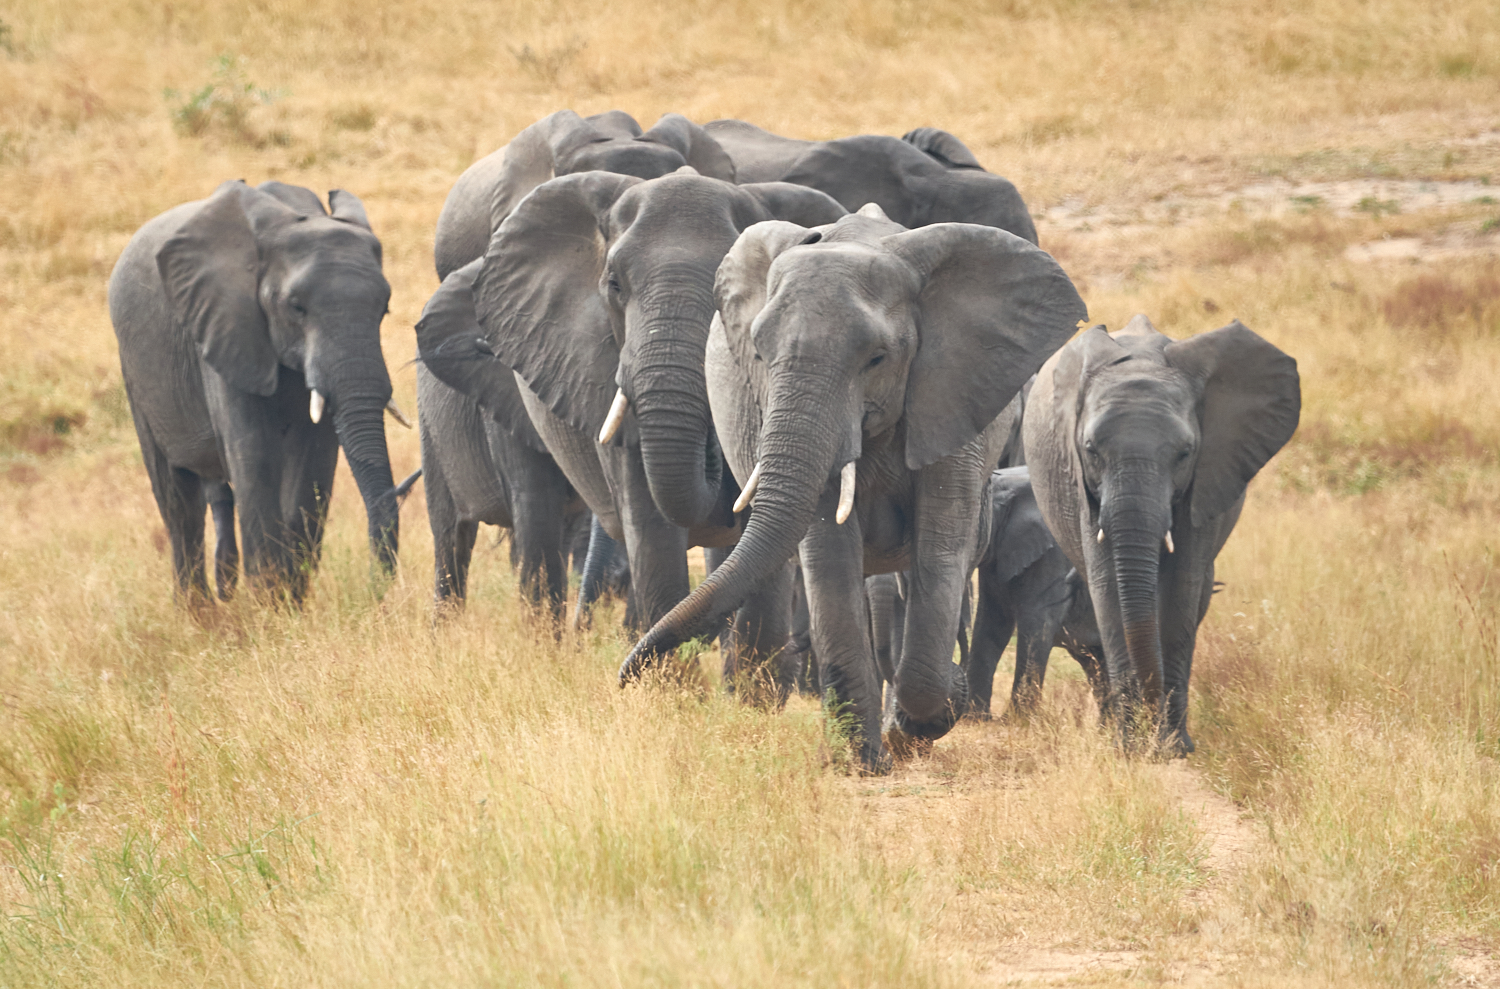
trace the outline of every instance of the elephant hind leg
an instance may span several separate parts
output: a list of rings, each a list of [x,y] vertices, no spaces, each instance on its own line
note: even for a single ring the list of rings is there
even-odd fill
[[[225,482],[215,482],[206,486],[206,492],[215,527],[215,585],[219,599],[225,601],[232,599],[237,587],[239,561],[239,549],[235,525],[234,497],[231,487]]]
[[[164,452],[156,444],[147,426],[137,417],[136,424],[146,468],[170,544],[177,595],[189,604],[203,603],[209,600],[204,551],[205,518],[207,507],[202,480],[195,472],[170,466]]]
[[[1005,592],[988,586],[982,572],[966,673],[969,687],[969,714],[981,718],[990,717],[995,673],[1002,655],[1011,638],[1016,622],[1000,598]],[[1016,670],[1016,684],[1012,691],[1012,710],[1021,714],[1027,694],[1017,690],[1023,678],[1023,668],[1018,655]],[[1018,696],[1023,703],[1018,706]]]

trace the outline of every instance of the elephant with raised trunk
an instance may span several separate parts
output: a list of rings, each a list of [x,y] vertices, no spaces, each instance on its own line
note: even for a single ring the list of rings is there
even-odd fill
[[[640,675],[664,650],[715,629],[751,590],[798,552],[809,597],[813,650],[819,661],[821,686],[855,719],[857,753],[867,769],[880,771],[890,763],[880,731],[881,696],[866,614],[865,576],[874,573],[910,570],[903,648],[894,671],[896,741],[942,737],[967,707],[965,682],[952,657],[965,581],[986,540],[984,500],[989,474],[1001,456],[1022,385],[1087,314],[1074,286],[1053,259],[1020,237],[988,227],[948,223],[908,231],[870,204],[854,215],[815,229],[784,222],[757,224],[742,235],[720,269],[715,291],[720,313],[708,342],[707,369],[714,419],[730,465],[754,504],[743,535],[725,562],[637,644],[621,669],[622,682]]]
[[[210,198],[177,206],[145,224],[128,243],[110,278],[108,296],[126,390],[148,474],[172,547],[174,573],[180,593],[207,596],[203,528],[206,502],[212,500],[217,534],[216,580],[221,598],[233,590],[238,550],[233,518],[238,507],[246,574],[258,583],[278,584],[299,600],[316,561],[339,448],[343,449],[366,506],[371,551],[383,570],[393,570],[398,554],[398,503],[384,434],[384,414],[395,409],[379,333],[391,291],[382,273],[382,250],[359,199],[339,189],[329,193],[330,215],[310,190],[268,181],[255,189],[237,181],[223,183]]]
[[[781,137],[739,120],[715,120],[704,127],[734,162],[738,181],[787,181],[824,191],[851,211],[873,201],[894,221],[911,228],[942,222],[976,223],[1005,230],[1036,244],[1038,239],[1032,218],[1016,188],[1008,180],[984,170],[972,153],[954,135],[928,127],[911,131],[902,139],[881,135],[862,135],[826,141],[808,141]]]
[[[1197,631],[1213,592],[1214,562],[1240,515],[1248,482],[1294,434],[1300,414],[1300,383],[1295,360],[1238,322],[1176,342],[1159,332],[1140,314],[1114,335],[1097,325],[1076,337],[1042,368],[1026,409],[1022,435],[1041,513],[1071,563],[1086,578],[1102,642],[1108,685],[1106,713],[1129,743],[1142,716],[1155,724],[1160,747],[1179,756],[1195,749],[1187,727],[1188,687]]]
[[[740,531],[732,506],[738,489],[723,467],[704,380],[704,348],[714,311],[713,284],[718,264],[744,228],[779,216],[817,224],[844,214],[841,206],[819,192],[783,183],[736,185],[686,169],[652,180],[600,171],[561,176],[539,185],[496,225],[472,290],[481,336],[456,323],[450,334],[433,326],[422,342],[423,354],[440,347],[450,367],[466,366],[468,380],[448,382],[483,402],[481,383],[514,371],[527,412],[550,453],[612,538],[624,541],[631,573],[632,615],[649,625],[688,594],[687,549],[691,545],[724,545]],[[785,643],[785,620],[771,618],[758,638],[773,652]],[[767,589],[767,601],[779,593],[781,615],[790,586]],[[440,378],[450,372],[431,364]]]

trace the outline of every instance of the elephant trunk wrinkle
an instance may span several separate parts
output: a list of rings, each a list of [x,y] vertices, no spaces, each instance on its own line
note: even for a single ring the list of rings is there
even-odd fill
[[[1158,715],[1162,697],[1163,659],[1159,623],[1159,568],[1164,536],[1171,522],[1164,500],[1149,493],[1129,488],[1110,500],[1103,523],[1109,537],[1128,659],[1143,701],[1154,716]],[[1165,487],[1158,471],[1151,487]],[[1143,479],[1138,479],[1134,487],[1139,488]]]
[[[336,432],[366,508],[371,550],[382,568],[388,572],[395,569],[399,531],[399,504],[391,469],[385,435],[385,404],[366,401],[339,402],[335,408],[334,421]]]

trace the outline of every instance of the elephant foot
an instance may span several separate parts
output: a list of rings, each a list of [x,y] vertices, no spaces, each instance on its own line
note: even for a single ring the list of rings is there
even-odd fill
[[[1164,735],[1161,739],[1159,745],[1160,754],[1166,758],[1185,758],[1196,750],[1196,746],[1190,735],[1184,729]]]
[[[903,762],[929,755],[933,747],[933,739],[911,735],[894,726],[885,732],[885,743],[895,759]]]
[[[873,746],[869,745],[862,746],[857,773],[862,776],[882,776],[890,774],[894,767],[893,753],[883,745],[877,737]]]

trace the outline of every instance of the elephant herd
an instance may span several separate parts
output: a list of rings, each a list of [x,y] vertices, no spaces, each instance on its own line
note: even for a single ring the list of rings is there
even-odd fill
[[[859,763],[870,772],[948,732],[963,714],[988,715],[996,662],[1017,632],[1013,712],[1034,707],[1051,648],[1061,644],[1082,662],[1104,717],[1124,744],[1188,752],[1187,689],[1196,633],[1214,590],[1214,561],[1239,516],[1248,482],[1296,430],[1301,400],[1295,361],[1239,323],[1176,341],[1139,315],[1117,333],[1083,326],[1087,308],[1065,271],[1042,249],[1022,197],[950,134],[935,129],[816,142],[788,139],[739,121],[694,122],[672,113],[644,132],[628,114],[558,112],[532,125],[458,177],[437,221],[433,259],[441,282],[416,324],[419,430],[439,608],[462,603],[479,522],[507,526],[524,593],[555,623],[563,618],[569,555],[585,558],[578,616],[609,586],[626,595],[626,624],[640,635],[618,673],[625,686],[691,640],[719,634],[731,688],[777,703],[800,678],[849,720]],[[170,542],[179,595],[207,598],[204,515],[213,509],[217,594],[232,594],[240,559],[251,582],[300,601],[316,561],[338,451],[342,447],[364,501],[376,565],[395,567],[401,498],[416,478],[393,482],[382,415],[397,417],[378,333],[391,291],[381,272],[381,245],[358,198],[275,183],[226,182],[213,195],[153,218],[131,240],[110,277],[109,302],[134,423]],[[687,549],[702,545],[712,572],[690,593]]]

